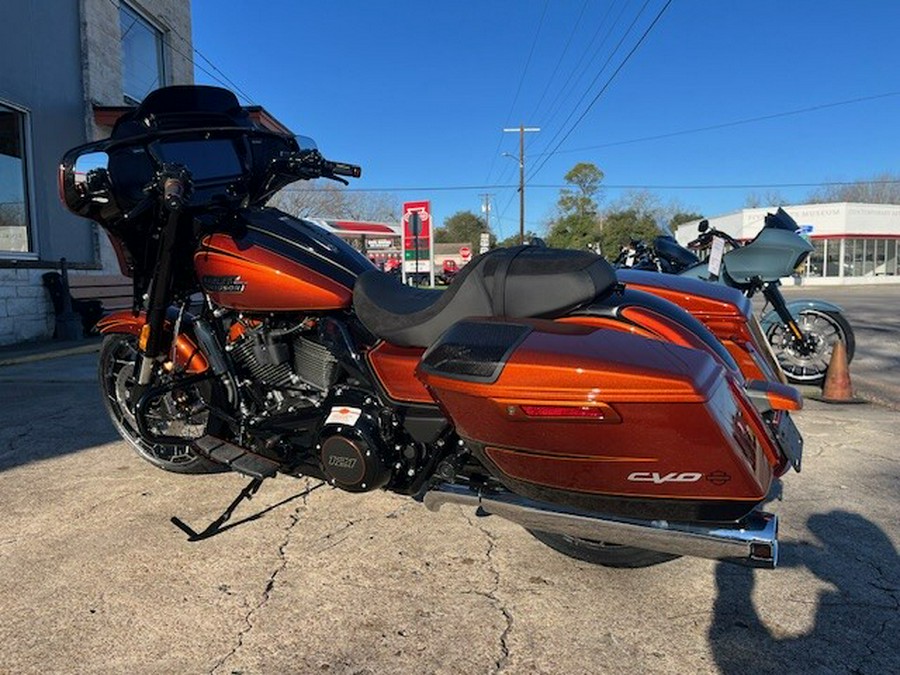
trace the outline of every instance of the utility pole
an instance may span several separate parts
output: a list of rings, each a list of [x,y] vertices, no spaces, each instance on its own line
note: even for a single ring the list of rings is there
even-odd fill
[[[521,125],[517,128],[504,128],[503,132],[519,132],[520,137],[519,152],[519,158],[520,180],[519,188],[520,200],[520,245],[524,244],[525,232],[524,226],[525,198],[524,148],[524,134],[527,132],[539,132],[541,128],[535,127],[527,127]]]
[[[483,198],[482,212],[483,211],[485,215],[486,229],[490,232],[490,198],[494,195],[490,193],[483,193],[479,195]]]

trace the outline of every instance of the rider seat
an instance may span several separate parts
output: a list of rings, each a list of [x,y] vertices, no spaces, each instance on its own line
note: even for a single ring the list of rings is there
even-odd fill
[[[482,316],[552,319],[566,314],[576,307],[589,303],[615,286],[615,272],[606,260],[590,252],[529,246],[521,246],[494,250],[479,256],[462,268],[446,291],[414,288],[403,284],[393,276],[374,270],[366,271],[357,278],[353,295],[356,312],[364,326],[374,335],[398,346],[428,347],[451,325],[467,317]]]

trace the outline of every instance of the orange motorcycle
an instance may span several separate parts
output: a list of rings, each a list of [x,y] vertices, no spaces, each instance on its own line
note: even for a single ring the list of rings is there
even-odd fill
[[[360,167],[326,160],[311,143],[256,127],[231,92],[213,87],[183,86],[159,89],[119,120],[108,140],[72,149],[60,167],[60,194],[69,209],[100,224],[109,233],[124,272],[134,279],[134,310],[111,314],[97,324],[104,335],[98,374],[111,421],[142,457],[160,468],[186,474],[237,471],[252,478],[244,497],[275,473],[315,477],[347,492],[387,490],[421,500],[432,511],[447,503],[467,505],[520,524],[543,542],[575,558],[616,567],[642,567],[685,554],[773,568],[777,561],[777,518],[760,510],[777,477],[800,464],[802,440],[789,414],[802,404],[767,350],[744,297],[731,289],[660,275],[622,280],[605,260],[587,252],[525,246],[486,252],[461,269],[445,292],[406,287],[340,239],[315,225],[264,205],[275,192],[299,179],[359,177]]]

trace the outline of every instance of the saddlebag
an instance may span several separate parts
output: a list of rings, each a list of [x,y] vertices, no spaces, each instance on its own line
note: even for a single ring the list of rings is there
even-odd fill
[[[766,496],[773,476],[772,458],[778,455],[732,377],[709,352],[632,334],[623,323],[623,330],[539,320],[478,319],[458,322],[423,355],[417,374],[452,418],[460,436],[501,483],[523,496],[613,513],[675,519],[732,520],[743,516]]]

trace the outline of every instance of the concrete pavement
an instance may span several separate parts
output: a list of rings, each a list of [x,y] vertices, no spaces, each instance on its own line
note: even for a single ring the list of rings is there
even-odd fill
[[[169,521],[175,515],[198,531],[217,516],[245,483],[236,475],[186,477],[163,473],[143,462],[118,438],[105,416],[94,377],[95,354],[0,368],[0,645],[0,672],[297,673],[384,673],[825,672],[887,673],[900,671],[900,530],[900,442],[898,413],[875,405],[839,406],[811,403],[796,418],[806,440],[804,471],[784,479],[784,501],[770,505],[781,517],[782,562],[776,571],[755,571],[688,557],[643,570],[611,570],[573,561],[549,549],[512,524],[450,506],[434,515],[410,500],[383,493],[356,496],[323,487],[298,497],[312,483],[284,478],[267,482],[254,500],[237,509],[231,530],[194,544]]]

